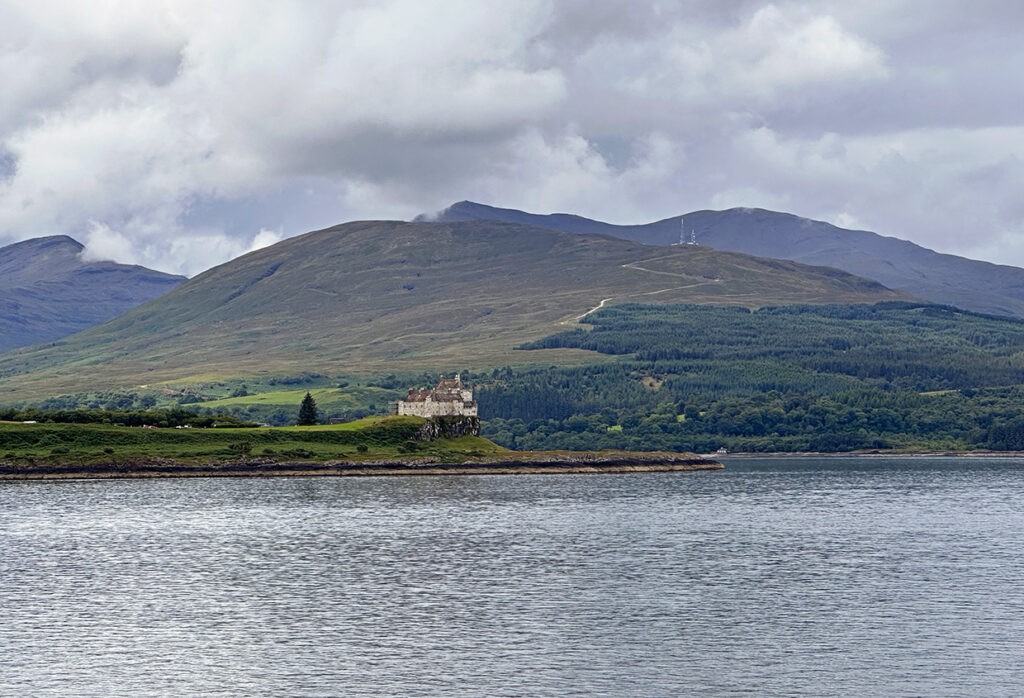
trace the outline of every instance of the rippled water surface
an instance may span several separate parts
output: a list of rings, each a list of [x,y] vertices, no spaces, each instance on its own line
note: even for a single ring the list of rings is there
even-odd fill
[[[512,476],[334,479],[224,479],[0,483],[0,695],[576,695],[659,696],[684,694],[815,695],[1022,695],[1024,684],[1024,461],[1008,459],[802,459],[798,460],[730,460],[724,472],[590,476]]]

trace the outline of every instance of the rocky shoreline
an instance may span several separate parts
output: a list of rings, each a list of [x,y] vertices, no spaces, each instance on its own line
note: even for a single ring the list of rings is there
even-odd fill
[[[654,452],[650,453],[609,451],[605,452],[531,452],[465,460],[457,463],[443,462],[438,458],[393,459],[367,461],[283,462],[260,458],[218,461],[195,465],[169,459],[133,460],[84,464],[62,463],[28,464],[0,463],[0,480],[40,480],[130,478],[235,477],[383,476],[529,474],[582,474],[697,471],[723,469],[722,463],[690,454]]]

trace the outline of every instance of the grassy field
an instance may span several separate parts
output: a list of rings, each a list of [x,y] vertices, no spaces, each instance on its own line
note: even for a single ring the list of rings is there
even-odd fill
[[[344,388],[308,386],[300,389],[282,390],[269,390],[248,395],[211,399],[189,403],[189,407],[209,409],[215,412],[242,415],[249,421],[279,426],[289,423],[293,420],[306,393],[311,394],[322,417],[342,417],[351,420],[369,415],[385,413],[388,403],[404,395],[404,391],[361,385],[348,385]]]
[[[424,420],[416,417],[377,417],[341,425],[279,428],[182,429],[174,428],[157,429],[100,425],[0,422],[0,463],[126,463],[166,459],[194,465],[227,460],[257,458],[267,461],[315,461],[338,460],[366,461],[375,459],[437,457],[448,462],[458,462],[468,457],[498,454],[507,451],[485,439],[471,436],[425,442],[414,439]]]
[[[265,392],[244,396],[232,397],[195,403],[198,406],[213,408],[233,407],[250,405],[282,407],[298,407],[306,393],[310,392],[320,409],[337,407],[342,409],[355,408],[374,402],[383,405],[389,400],[395,399],[392,391],[369,387],[341,388],[318,388]]]
[[[340,401],[344,396],[339,389],[325,388],[320,389],[279,391],[260,393],[244,396],[232,397],[206,401],[195,404],[205,407],[218,408],[248,405],[288,406],[292,407],[300,404],[306,392],[310,392],[319,406]]]

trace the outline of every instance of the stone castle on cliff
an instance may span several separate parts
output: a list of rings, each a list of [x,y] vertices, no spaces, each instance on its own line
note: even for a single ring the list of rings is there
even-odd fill
[[[453,378],[449,379],[442,376],[436,387],[431,390],[410,388],[406,399],[397,401],[393,410],[397,415],[409,415],[427,418],[445,416],[478,416],[478,407],[474,400],[472,391],[463,384],[460,375],[456,374]]]

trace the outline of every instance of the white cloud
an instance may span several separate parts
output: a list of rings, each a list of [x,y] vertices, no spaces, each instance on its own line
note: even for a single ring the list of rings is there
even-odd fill
[[[889,75],[883,50],[843,27],[835,17],[813,13],[805,8],[785,9],[769,4],[714,32],[685,19],[652,29],[647,34],[622,37],[601,36],[567,67],[573,79],[570,88],[597,98],[615,98],[634,105],[634,109],[613,109],[608,121],[638,121],[635,108],[641,105],[665,129],[670,124],[693,126],[693,121],[713,116],[719,119],[732,113],[758,113],[801,100],[812,93],[833,97],[859,89],[862,85],[884,80]],[[657,109],[663,110],[669,121],[658,120]]]
[[[124,262],[135,262],[132,240],[103,224],[93,221],[90,225],[89,231],[85,235],[84,248],[81,254],[82,259],[86,261],[105,261],[118,260]]]
[[[804,87],[836,80],[868,80],[885,77],[887,73],[882,50],[844,29],[836,19],[830,16],[806,16],[795,19],[772,4],[759,9],[744,27],[727,37],[724,43],[733,57],[731,62],[743,71],[741,81],[749,89],[761,92],[769,92],[783,88]]]
[[[854,230],[861,229],[862,225],[858,219],[854,215],[847,211],[842,211],[826,216],[823,219],[839,227]]]
[[[283,236],[280,231],[274,231],[265,229],[261,229],[253,238],[247,251],[255,251],[272,245],[282,240]]]
[[[208,232],[177,237],[159,244],[159,254],[164,257],[174,259],[178,262],[170,271],[190,276],[246,253],[251,246],[244,241],[218,233]]]

